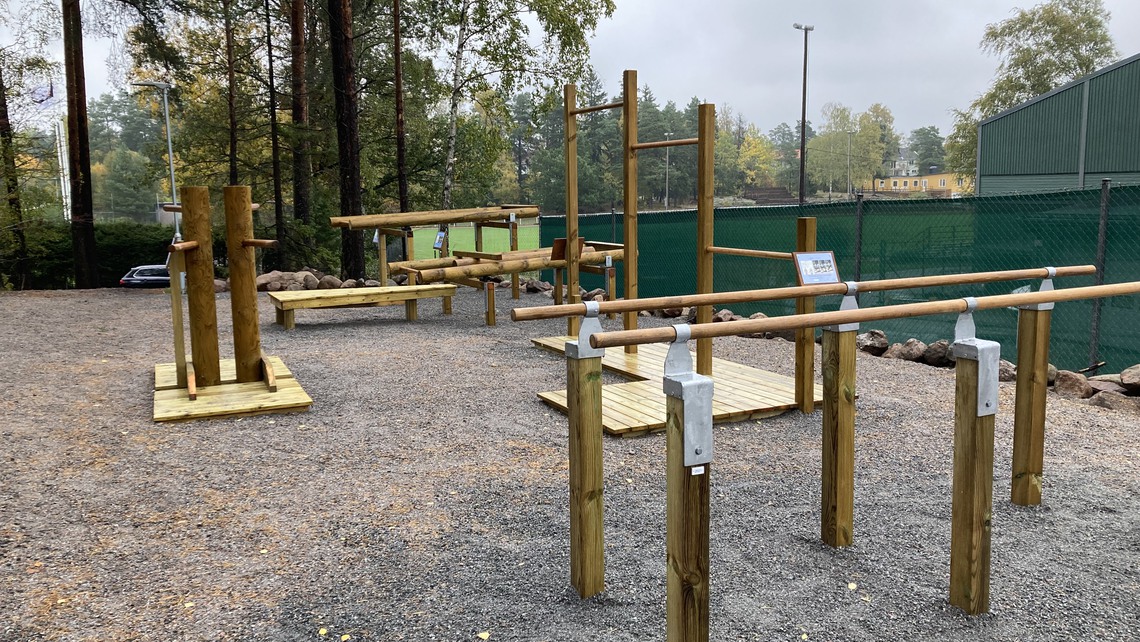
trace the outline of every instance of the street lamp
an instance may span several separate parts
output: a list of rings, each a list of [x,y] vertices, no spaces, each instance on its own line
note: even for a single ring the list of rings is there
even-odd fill
[[[851,140],[854,132],[850,130],[847,131],[848,137],[847,162],[848,178],[848,198],[851,199],[853,194],[853,189],[851,165]]]
[[[168,146],[168,154],[170,178],[171,202],[173,206],[177,204],[171,132],[168,103],[168,91],[174,86],[169,83],[158,81],[144,81],[131,83],[135,86],[151,87],[161,89],[162,93],[166,135]],[[182,239],[180,233],[179,218],[179,212],[175,209],[174,214],[175,234],[174,241],[179,243]]]
[[[799,197],[799,203],[802,207],[804,203],[806,185],[805,178],[806,144],[806,119],[807,67],[808,45],[808,33],[815,28],[811,25],[803,25],[799,23],[794,23],[793,28],[804,31],[804,50],[801,125],[800,158]]]
[[[670,148],[666,146],[665,182],[665,210],[669,210],[669,156]],[[667,141],[674,133],[672,132],[664,132]]]

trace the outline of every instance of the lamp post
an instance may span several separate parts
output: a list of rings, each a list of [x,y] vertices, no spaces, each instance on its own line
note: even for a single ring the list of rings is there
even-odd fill
[[[665,180],[665,210],[669,210],[669,156],[670,148],[666,146]],[[667,141],[674,133],[672,132],[664,132]]]
[[[803,86],[802,93],[800,157],[799,196],[799,204],[802,206],[805,200],[805,191],[806,187],[805,174],[806,148],[806,98],[807,88],[806,84],[807,78],[808,34],[815,27],[811,25],[803,25],[799,23],[794,23],[793,27],[798,30],[802,30],[804,34]]]
[[[851,165],[851,144],[852,136],[854,132],[850,130],[847,131],[848,136],[847,163],[848,179],[847,190],[849,201],[853,196],[853,189]]]
[[[168,103],[168,92],[173,86],[172,84],[158,81],[143,81],[130,84],[137,86],[151,87],[161,89],[162,93],[166,135],[168,147],[168,155],[170,179],[171,200],[172,206],[177,204],[171,132]],[[176,209],[174,213],[175,236],[173,241],[178,242],[182,240],[180,232],[179,213]]]

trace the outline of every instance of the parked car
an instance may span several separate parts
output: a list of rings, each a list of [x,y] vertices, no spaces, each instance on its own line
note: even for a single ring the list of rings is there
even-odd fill
[[[130,269],[127,274],[120,279],[120,285],[124,287],[163,288],[170,286],[170,279],[168,270],[165,265],[142,265]]]

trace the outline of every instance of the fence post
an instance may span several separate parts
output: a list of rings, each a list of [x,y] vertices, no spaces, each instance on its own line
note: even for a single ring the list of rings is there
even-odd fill
[[[570,543],[571,583],[582,598],[588,598],[604,590],[603,472],[601,365],[604,349],[591,348],[588,341],[589,334],[601,330],[597,317],[598,303],[586,302],[587,314],[581,321],[578,340],[565,343],[565,354],[567,358],[567,413],[569,429]]]
[[[824,327],[823,333],[821,370],[823,379],[821,506],[821,540],[832,547],[850,546],[853,537],[854,437],[855,409],[856,354],[855,338],[860,324],[855,323]],[[857,282],[848,282],[848,293],[843,300],[840,310],[852,310],[858,307],[856,302]]]
[[[1017,369],[1011,483],[1011,503],[1027,506],[1040,504],[1043,467],[1044,431],[1046,412],[1047,375],[1052,303],[1019,306],[1017,345]],[[1041,290],[1053,290],[1051,278],[1042,282]],[[1048,268],[1050,277],[1055,274],[1054,268]]]
[[[854,239],[854,255],[853,280],[857,282],[862,280],[862,255],[864,212],[864,198],[862,193],[858,193],[856,197],[855,228]],[[858,294],[856,291],[856,302],[858,299]]]
[[[950,603],[970,614],[988,612],[990,578],[994,427],[998,393],[998,364],[1000,357],[1000,343],[976,339],[972,313],[976,303],[969,297],[967,311],[959,316],[952,349],[956,359],[955,414],[952,495],[952,522],[950,564]]]
[[[810,414],[814,409],[814,374],[815,328],[796,329],[795,338],[795,401],[801,412]],[[814,252],[817,248],[817,230],[815,217],[802,217],[797,219],[797,231],[796,252]],[[815,312],[815,297],[801,297],[796,300],[796,314],[806,314]]]
[[[709,464],[712,458],[712,407],[713,379],[693,372],[692,358],[686,345],[691,332],[689,325],[677,325],[677,341],[671,345],[666,358],[663,388],[667,396],[666,437],[667,461],[667,602],[667,639],[671,642],[707,642],[709,638]]]
[[[1096,268],[1095,285],[1102,285],[1104,281],[1108,222],[1111,192],[1111,179],[1102,179],[1097,246],[1095,264]],[[1089,366],[1095,365],[1098,361],[1101,308],[1102,300],[1098,298],[1092,301],[1092,308],[1089,353]]]

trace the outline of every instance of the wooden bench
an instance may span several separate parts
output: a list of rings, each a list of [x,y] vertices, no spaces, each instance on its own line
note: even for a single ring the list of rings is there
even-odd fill
[[[284,326],[284,330],[292,330],[295,326],[294,313],[296,309],[315,308],[376,307],[406,303],[406,317],[409,321],[416,320],[418,316],[417,303],[419,299],[442,297],[448,304],[458,288],[452,284],[423,284],[421,285],[354,288],[319,290],[281,291],[268,293],[270,300],[276,308],[276,324]],[[444,305],[445,312],[450,311],[450,305]]]

